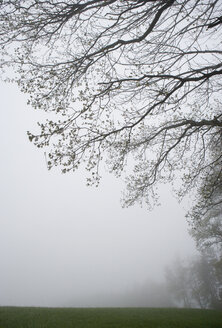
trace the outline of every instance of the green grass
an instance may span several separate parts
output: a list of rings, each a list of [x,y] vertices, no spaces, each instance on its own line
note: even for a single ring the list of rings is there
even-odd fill
[[[55,308],[7,307],[0,307],[0,328],[90,328],[143,328],[141,327],[156,328],[222,328],[222,313],[214,310],[184,309],[163,309],[141,308]]]

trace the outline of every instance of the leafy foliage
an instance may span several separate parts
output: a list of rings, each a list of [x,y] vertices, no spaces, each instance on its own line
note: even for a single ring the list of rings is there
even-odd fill
[[[217,132],[222,128],[221,100],[220,96],[222,67],[221,58],[222,52],[220,39],[222,3],[218,0],[163,0],[159,1],[155,0],[62,0],[39,1],[31,0],[1,0],[0,5],[0,42],[2,49],[2,66],[13,65],[16,73],[16,80],[22,91],[29,94],[29,102],[34,108],[58,115],[39,124],[39,135],[34,135],[29,131],[29,139],[39,147],[49,147],[48,167],[61,166],[64,173],[76,169],[82,164],[92,173],[87,183],[98,183],[100,178],[99,165],[105,156],[110,171],[119,176],[127,168],[127,191],[125,197],[125,205],[131,205],[144,199],[151,205],[157,183],[173,180],[178,170],[184,179],[184,185],[180,192],[181,196],[201,181],[210,167],[216,163],[208,154],[212,144],[221,142],[221,135]]]
[[[207,169],[201,184],[198,187],[198,191],[195,204],[188,215],[191,227],[190,232],[196,243],[198,249],[202,252],[207,253],[211,263],[214,267],[214,269],[217,273],[217,279],[220,283],[220,287],[222,290],[222,164],[221,153],[222,147],[221,140],[219,138],[217,142],[212,143],[211,154],[210,153],[212,164]],[[221,138],[221,132],[219,129],[218,132]]]

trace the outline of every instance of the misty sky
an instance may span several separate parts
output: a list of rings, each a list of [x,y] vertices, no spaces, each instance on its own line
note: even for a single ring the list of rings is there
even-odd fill
[[[83,171],[62,175],[59,170],[47,171],[44,152],[36,148],[28,140],[26,131],[35,129],[39,114],[26,105],[26,97],[18,91],[14,85],[0,83],[1,103],[0,140],[1,146],[0,195],[1,199],[0,216],[0,305],[30,305],[55,306],[90,305],[88,300],[101,294],[123,293],[142,285],[149,280],[158,281],[163,279],[165,266],[171,263],[176,256],[186,257],[194,253],[194,244],[187,232],[184,210],[172,196],[167,186],[161,188],[161,205],[151,212],[144,207],[135,206],[127,209],[122,209],[120,204],[121,192],[124,186],[123,182],[104,171],[102,182],[99,188],[87,188]]]

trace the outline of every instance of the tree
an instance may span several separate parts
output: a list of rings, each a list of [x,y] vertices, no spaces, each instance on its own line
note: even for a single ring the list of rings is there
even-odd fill
[[[217,285],[218,281],[214,266],[212,264],[208,255],[202,253],[200,258],[192,261],[190,264],[190,281],[193,299],[197,301],[197,302],[201,308],[212,308],[217,309],[221,308],[220,303],[218,296],[217,290],[218,286]]]
[[[196,202],[188,215],[191,227],[190,232],[196,243],[198,250],[208,255],[208,260],[214,268],[215,274],[215,281],[217,281],[217,286],[218,292],[222,287],[222,162],[221,155],[222,145],[220,139],[218,143],[214,142],[211,151],[211,160],[213,165],[209,166],[206,172],[207,173],[202,182],[198,187],[197,191]],[[219,131],[221,137],[221,131]]]
[[[22,91],[29,94],[29,103],[35,108],[58,115],[39,124],[39,134],[35,135],[29,132],[29,139],[39,147],[49,147],[48,160],[48,167],[61,166],[64,173],[76,169],[83,163],[91,173],[87,183],[98,183],[100,178],[99,167],[104,157],[110,170],[118,175],[122,174],[126,166],[127,190],[124,203],[128,206],[144,199],[151,205],[157,183],[174,180],[175,173],[179,171],[185,182],[179,193],[180,197],[202,181],[209,167],[216,164],[208,154],[212,141],[221,143],[222,114],[220,97],[222,66],[221,58],[222,52],[220,39],[222,24],[222,2],[217,0],[65,0],[1,0],[0,5],[0,41],[2,49],[2,67],[13,64],[16,75],[15,79]]]
[[[217,273],[209,255],[210,254],[202,253],[199,257],[186,261],[182,261],[178,259],[166,270],[166,285],[170,293],[172,299],[177,302],[178,305],[185,307],[193,307],[208,308],[221,309],[221,301],[219,297],[218,290],[218,278]]]
[[[194,306],[192,298],[192,294],[190,288],[190,271],[188,265],[183,261],[180,260],[182,259],[177,258],[171,266],[166,268],[166,272],[165,276],[166,280],[166,285],[170,296],[173,301],[177,305],[187,308],[190,308]]]

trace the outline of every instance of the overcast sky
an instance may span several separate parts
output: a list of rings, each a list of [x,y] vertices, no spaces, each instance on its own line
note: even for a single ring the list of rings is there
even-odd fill
[[[104,173],[102,182],[98,189],[86,187],[84,171],[63,175],[58,171],[47,171],[44,152],[34,147],[28,140],[26,131],[35,128],[38,114],[26,105],[26,98],[14,85],[0,83],[1,102],[0,139],[1,146],[0,195],[1,199],[0,220],[0,305],[39,305],[43,306],[88,305],[87,298],[98,294],[123,293],[142,285],[148,280],[161,280],[164,275],[164,268],[177,256],[186,257],[194,253],[194,244],[187,232],[184,210],[172,196],[167,186],[161,188],[161,205],[151,212],[138,206],[122,209],[120,203],[121,193],[124,183],[108,173]]]

